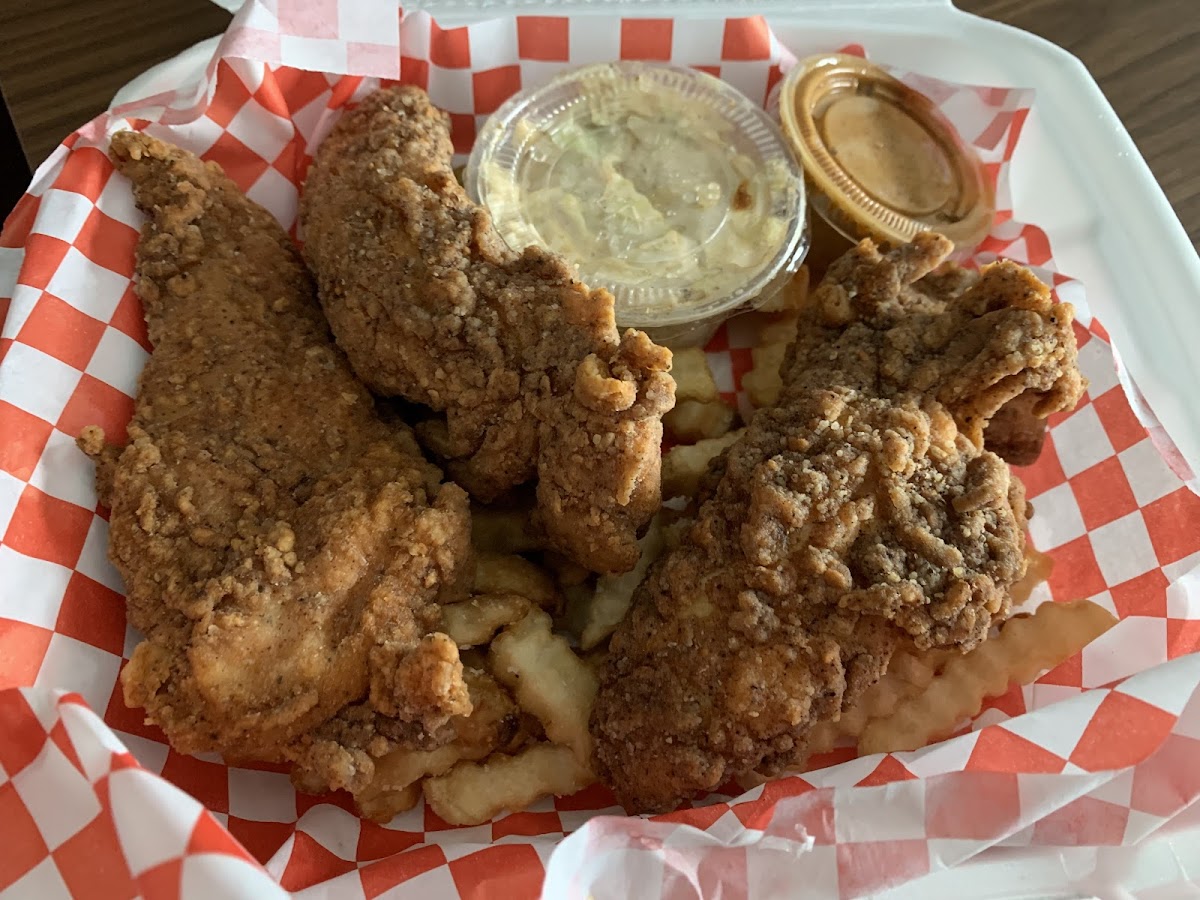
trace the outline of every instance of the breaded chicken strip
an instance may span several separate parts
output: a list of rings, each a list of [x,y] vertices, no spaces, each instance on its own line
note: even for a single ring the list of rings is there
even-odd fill
[[[617,335],[611,294],[581,286],[563,260],[534,248],[515,255],[497,235],[486,212],[471,202],[454,177],[448,120],[418,87],[404,86],[375,92],[341,119],[317,152],[300,205],[306,259],[315,274],[325,314],[356,372],[375,392],[420,403],[446,416],[418,433],[445,460],[450,475],[484,503],[537,476],[539,518],[553,547],[595,572],[627,571],[638,559],[636,536],[660,505],[661,417],[675,402],[669,352],[636,330]]]
[[[111,157],[132,183],[137,204],[149,217],[137,249],[137,284],[154,350],[142,374],[126,447],[105,447],[101,431],[88,428],[79,443],[99,460],[101,499],[111,507],[110,556],[127,583],[129,621],[145,635],[121,676],[127,704],[142,708],[181,752],[220,751],[238,758],[276,759],[285,745],[329,719],[347,704],[365,699],[375,712],[433,729],[471,709],[456,645],[437,629],[439,596],[453,592],[470,556],[468,497],[424,461],[410,432],[382,425],[329,334],[307,273],[288,235],[266,211],[247,199],[217,167],[145,135],[124,131],[112,139]]]
[[[1037,414],[1036,410],[1043,405],[1041,395],[1035,391],[1027,391],[1001,407],[989,421],[984,434],[984,446],[1012,465],[1023,466],[1032,465],[1040,455],[1046,432],[1046,413]],[[977,282],[980,276],[976,270],[963,268],[945,263],[920,281],[921,305],[928,313],[943,310],[954,300]]]
[[[1010,588],[1025,572],[1023,488],[999,457],[982,448],[983,428],[1001,405],[1029,392],[1039,415],[1073,406],[1082,392],[1069,306],[1053,304],[1048,290],[1024,269],[1006,262],[988,268],[977,282],[947,301],[941,275],[922,280],[950,250],[949,241],[928,234],[885,255],[865,241],[835,264],[801,316],[799,335],[783,366],[784,389],[777,406],[757,411],[742,439],[712,465],[694,518],[679,544],[657,563],[636,595],[631,613],[614,636],[591,722],[600,772],[630,811],[658,811],[751,770],[773,773],[804,759],[806,734],[815,723],[836,717],[884,672],[897,643],[970,649],[1010,610]]]

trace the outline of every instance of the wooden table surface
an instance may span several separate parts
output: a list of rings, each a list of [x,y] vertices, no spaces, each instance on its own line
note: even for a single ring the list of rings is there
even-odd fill
[[[961,8],[1037,33],[1076,54],[1086,64],[1125,123],[1176,210],[1194,244],[1200,242],[1200,76],[1200,0],[956,0]],[[66,134],[104,109],[117,89],[146,68],[223,29],[229,14],[204,0],[0,0],[0,83],[31,166],[41,161]]]

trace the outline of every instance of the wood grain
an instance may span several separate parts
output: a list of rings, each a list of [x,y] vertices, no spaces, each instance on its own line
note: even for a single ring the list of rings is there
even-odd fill
[[[0,82],[31,165],[37,166],[66,135],[104,110],[117,90],[146,69],[225,29],[231,16],[207,0],[0,0]]]
[[[1079,56],[1095,76],[1159,179],[1195,244],[1200,241],[1200,113],[1200,0],[957,0],[960,8],[1037,33]],[[0,81],[31,165],[41,161],[65,135],[103,110],[117,89],[146,68],[225,28],[229,16],[206,0],[0,0]]]
[[[1177,212],[1195,246],[1200,242],[1200,73],[1200,2],[1194,0],[963,0],[955,0],[959,8],[1030,31],[1064,47],[1084,62],[1121,118]]]

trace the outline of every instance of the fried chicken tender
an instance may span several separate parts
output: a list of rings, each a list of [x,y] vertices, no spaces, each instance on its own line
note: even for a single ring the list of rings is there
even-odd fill
[[[984,432],[984,445],[1005,462],[1018,466],[1031,466],[1042,453],[1042,446],[1045,442],[1046,426],[1045,415],[1033,413],[1042,399],[1035,391],[1027,391],[1002,406],[990,420]],[[925,301],[931,308],[942,308],[979,280],[979,272],[954,265],[944,265],[924,277]]]
[[[102,432],[92,427],[81,437],[80,446],[99,459],[101,499],[111,507],[110,556],[126,582],[130,623],[145,635],[122,674],[125,701],[160,726],[180,752],[220,751],[241,759],[278,759],[284,747],[355,702],[428,731],[472,710],[455,644],[437,630],[440,596],[457,594],[470,565],[468,496],[424,460],[410,431],[383,425],[328,332],[308,274],[288,235],[268,213],[242,195],[217,167],[148,136],[124,131],[112,139],[111,156],[120,172],[132,179],[136,204],[149,216],[137,249],[137,283],[154,349],[141,377],[127,446],[105,448]]]
[[[1009,612],[1011,587],[1025,572],[1024,535],[1027,513],[1022,486],[1001,459],[981,447],[983,429],[996,410],[1015,397],[1035,394],[1038,415],[1073,406],[1082,391],[1069,306],[1053,304],[1047,289],[1023,268],[1004,262],[993,266],[964,291],[956,271],[928,275],[951,249],[944,237],[926,235],[885,255],[865,241],[833,266],[802,314],[799,333],[783,364],[784,387],[778,405],[756,412],[745,434],[710,468],[693,521],[680,542],[657,563],[635,597],[633,609],[614,636],[591,721],[599,772],[630,811],[659,811],[749,771],[777,772],[804,758],[806,733],[817,723],[835,718],[882,675],[897,644],[966,650],[984,640],[992,623]]]
[[[1073,408],[1083,390],[1072,326],[1074,310],[1069,304],[1054,304],[1048,288],[1027,269],[1008,261],[987,266],[980,277],[955,267],[933,272],[952,245],[942,237],[926,233],[885,256],[869,241],[855,247],[831,266],[822,285],[811,295],[807,318],[812,327],[803,327],[782,368],[786,394],[789,383],[805,391],[823,377],[883,398],[918,392],[940,402],[954,417],[960,430],[978,448],[989,420],[1008,402],[1031,393],[1029,412],[1043,418],[1056,410]],[[833,339],[851,347],[852,357],[824,358]]]
[[[375,92],[342,118],[318,151],[300,204],[306,259],[316,276],[324,312],[355,371],[375,392],[420,403],[446,416],[423,432],[428,446],[447,459],[448,473],[485,504],[536,476],[539,518],[553,547],[593,571],[628,571],[638,559],[636,537],[660,505],[661,417],[675,402],[669,352],[636,330],[617,335],[611,294],[583,287],[563,260],[535,248],[514,254],[496,233],[486,212],[471,202],[454,177],[448,120],[418,87],[404,86]]]
[[[1035,411],[1043,401],[1041,395],[1033,391],[1026,391],[1001,407],[989,421],[984,434],[984,446],[1012,465],[1023,466],[1032,465],[1040,456],[1047,428],[1045,413],[1038,415]],[[941,309],[976,283],[980,277],[978,271],[945,264],[922,280],[924,291],[923,304],[929,312]]]

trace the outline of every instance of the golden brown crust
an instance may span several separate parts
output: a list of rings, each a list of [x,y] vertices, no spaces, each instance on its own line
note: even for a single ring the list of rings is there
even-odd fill
[[[453,478],[486,503],[537,475],[541,521],[554,547],[595,571],[626,571],[636,562],[636,534],[657,507],[661,414],[674,404],[669,352],[636,333],[618,338],[610,294],[580,286],[563,260],[532,248],[517,256],[503,244],[485,212],[470,201],[452,174],[448,120],[417,87],[405,86],[374,93],[344,117],[320,146],[300,204],[306,258],[316,276],[324,312],[355,371],[374,391],[420,403],[446,415],[446,428],[430,430]]]
[[[802,315],[798,338],[784,365],[784,388],[778,406],[757,411],[744,436],[714,463],[701,494],[701,504],[681,543],[660,560],[638,592],[631,613],[616,633],[591,721],[600,771],[630,810],[658,811],[750,770],[775,771],[802,757],[808,728],[839,713],[882,674],[897,643],[968,649],[984,639],[992,622],[1009,611],[1011,587],[1024,573],[1025,502],[1022,487],[999,458],[978,446],[983,427],[999,405],[1024,389],[1039,392],[1039,411],[1074,405],[1080,390],[1069,307],[1057,306],[1010,266],[993,267],[972,287],[950,272],[919,281],[949,252],[948,242],[931,235],[883,256],[867,242],[836,263]]]
[[[146,636],[121,676],[126,699],[164,729],[182,752],[221,751],[240,758],[274,758],[286,744],[374,690],[372,701],[431,729],[470,708],[454,661],[443,659],[443,677],[415,699],[403,689],[416,650],[438,621],[437,595],[458,583],[458,566],[470,557],[468,497],[423,460],[410,432],[381,424],[370,399],[333,344],[306,271],[288,236],[266,211],[246,199],[217,167],[144,135],[126,132],[113,137],[111,154],[119,170],[133,181],[136,202],[150,217],[138,246],[137,277],[154,351],[141,377],[128,443],[101,482],[111,480],[110,555],[126,581],[130,622]],[[81,436],[88,452],[103,453],[94,431]]]
[[[842,342],[853,346],[854,353],[820,365],[835,382],[890,397],[901,392],[922,392],[944,405],[955,418],[959,428],[977,446],[982,446],[984,426],[1007,401],[1028,393],[1036,397],[1029,412],[1043,418],[1055,410],[1071,408],[1084,390],[1077,364],[1071,305],[1054,303],[1050,290],[1025,267],[1004,260],[985,267],[979,275],[934,271],[951,248],[947,240],[926,232],[904,247],[885,255],[866,240],[833,264],[822,283],[809,298],[808,314],[816,327],[804,330],[789,352],[783,371],[786,383],[793,365],[811,366],[811,352],[828,339],[827,329],[846,329]]]

